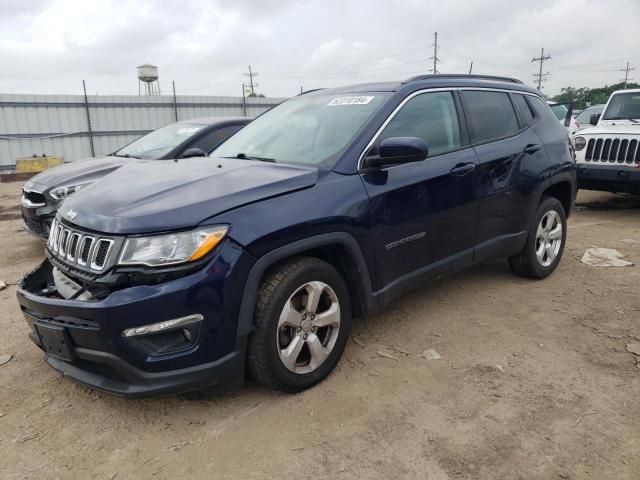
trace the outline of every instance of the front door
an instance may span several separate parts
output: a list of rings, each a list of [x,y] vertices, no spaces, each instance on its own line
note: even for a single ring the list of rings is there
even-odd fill
[[[427,160],[363,173],[361,177],[370,198],[370,219],[377,264],[378,290],[389,288],[395,283],[410,278],[413,273],[435,274],[472,261],[473,239],[477,218],[477,206],[473,198],[473,185],[477,158],[473,149],[469,146],[459,120],[458,111],[453,91],[422,93],[409,99],[391,120],[379,136],[368,154],[375,154],[381,141],[393,137],[418,137],[424,139],[430,148]]]

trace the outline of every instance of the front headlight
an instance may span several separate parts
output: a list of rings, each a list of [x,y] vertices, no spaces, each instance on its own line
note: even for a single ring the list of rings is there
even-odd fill
[[[68,186],[64,186],[55,188],[48,193],[56,200],[62,200],[67,198],[78,191],[90,184],[86,183],[84,184],[72,185]]]
[[[586,141],[584,137],[578,136],[576,137],[575,138],[575,147],[576,151],[579,151],[585,148],[586,144]]]
[[[217,247],[224,238],[228,230],[228,226],[218,225],[198,228],[191,231],[140,237],[133,237],[126,239],[119,261],[119,265],[144,265],[153,267],[179,264],[194,261],[200,259]]]

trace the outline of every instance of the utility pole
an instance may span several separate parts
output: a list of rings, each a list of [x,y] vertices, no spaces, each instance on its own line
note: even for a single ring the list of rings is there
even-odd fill
[[[251,91],[251,96],[255,96],[255,92],[254,88],[259,86],[259,84],[255,82],[254,82],[253,78],[258,76],[258,72],[252,72],[251,65],[249,65],[248,68],[249,72],[243,74],[244,76],[249,77],[249,84]]]
[[[83,87],[85,110],[86,110],[87,126],[87,131],[89,140],[91,155],[93,157],[95,157],[95,151],[93,135],[89,105],[85,82],[83,79],[82,83]]]
[[[173,103],[174,111],[175,121],[178,122],[178,110],[176,92],[175,85],[175,81],[172,81],[173,93]]]
[[[434,52],[432,57],[429,58],[433,60],[433,63],[432,74],[436,74],[439,73],[437,69],[437,63],[439,60],[437,53],[438,48],[437,37],[438,35],[436,31],[434,34],[434,42],[433,46],[434,48]]]
[[[242,87],[242,98],[243,116],[247,117],[246,116],[247,114],[246,103],[246,99],[245,92],[246,86],[243,82]]]
[[[629,72],[635,70],[635,68],[631,67],[629,62],[627,62],[626,67],[627,68],[619,69],[624,72],[625,72],[625,77],[623,81],[624,83],[624,87],[622,88],[626,89],[627,88],[627,84],[629,80],[632,80],[632,78],[629,78]]]
[[[533,57],[532,62],[540,62],[539,73],[533,75],[537,80],[538,84],[538,88],[540,91],[542,87],[541,85],[543,81],[546,81],[546,77],[550,74],[548,72],[543,74],[542,72],[543,68],[543,62],[552,58],[549,55],[545,56],[544,53],[544,49],[542,47],[540,57]]]

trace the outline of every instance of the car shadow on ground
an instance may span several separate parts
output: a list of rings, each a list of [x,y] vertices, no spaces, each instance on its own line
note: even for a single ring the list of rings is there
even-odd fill
[[[603,194],[603,195],[585,202],[576,202],[576,207],[578,211],[587,209],[592,210],[604,211],[607,210],[628,210],[640,208],[640,196],[627,194]]]

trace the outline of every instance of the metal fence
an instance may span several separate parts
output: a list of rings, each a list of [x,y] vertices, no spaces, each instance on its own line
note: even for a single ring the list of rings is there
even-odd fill
[[[42,95],[0,94],[0,169],[14,167],[16,158],[43,154],[63,156],[66,162],[112,152],[142,135],[167,124],[180,120],[201,117],[246,116],[253,117],[284,100],[283,98],[252,98],[212,96],[164,96]]]

